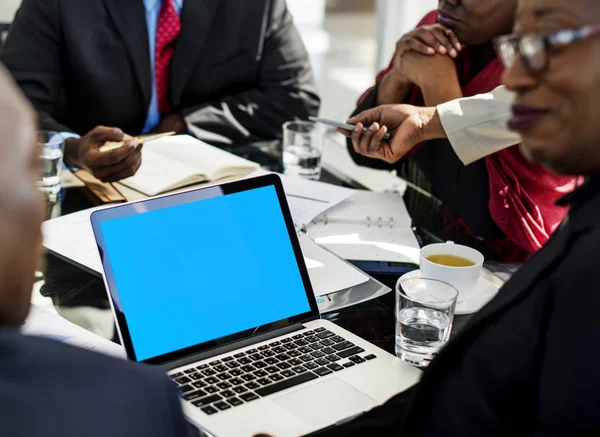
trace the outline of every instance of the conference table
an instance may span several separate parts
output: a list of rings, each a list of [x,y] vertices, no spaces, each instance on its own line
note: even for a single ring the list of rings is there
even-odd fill
[[[333,322],[389,352],[394,354],[394,307],[395,295],[393,289],[397,276],[371,274],[371,278],[366,284],[328,296],[319,303],[323,317]],[[45,274],[44,294],[51,296],[56,306],[73,308],[89,306],[109,310],[102,280],[50,254],[47,254],[47,268]],[[404,198],[414,223],[414,229],[421,244],[428,244],[442,241],[445,237],[439,229],[444,218],[440,215],[439,203],[428,193],[417,185],[409,183]],[[60,195],[47,199],[47,213],[49,217],[65,214],[96,206],[87,188],[69,188],[63,190]],[[277,156],[270,156],[268,150],[279,150],[274,142],[237,150],[236,153],[259,162],[267,169],[276,171],[280,170]],[[353,188],[362,189],[368,188],[348,174],[344,174],[332,167],[325,164],[322,172],[321,181]],[[471,316],[455,316],[453,333],[458,332],[468,321]],[[111,340],[118,341],[116,334]]]

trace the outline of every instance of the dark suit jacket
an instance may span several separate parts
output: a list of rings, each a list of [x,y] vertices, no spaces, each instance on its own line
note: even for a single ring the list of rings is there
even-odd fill
[[[174,386],[161,370],[111,358],[68,346],[54,341],[25,336],[3,329],[0,333],[0,435],[14,437],[132,437],[137,436],[154,437],[183,437],[188,435],[188,430]]]
[[[295,118],[304,119],[318,112],[319,103],[307,53],[283,0],[186,0],[181,11],[182,29],[173,55],[170,93],[176,110],[186,116],[189,127],[201,138],[214,143],[242,143],[279,137],[282,123]],[[151,96],[151,74],[145,8],[142,0],[24,0],[18,12],[0,57],[39,112],[43,129],[84,133],[99,125],[118,127],[131,134],[137,134],[143,129]]]
[[[428,436],[572,436],[600,434],[600,388],[598,340],[600,336],[600,289],[598,282],[600,251],[600,178],[583,187],[570,198],[572,209],[562,228],[556,232],[546,246],[529,261],[484,309],[475,315],[467,327],[453,339],[431,364],[416,387],[352,423],[331,431],[327,435]]]

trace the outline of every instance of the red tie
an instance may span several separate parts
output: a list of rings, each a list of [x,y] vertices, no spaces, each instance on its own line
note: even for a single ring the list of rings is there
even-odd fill
[[[157,22],[156,48],[155,57],[155,76],[157,89],[158,107],[160,115],[171,109],[171,103],[168,90],[170,74],[170,66],[174,48],[174,45],[181,28],[180,18],[174,7],[173,0],[162,0],[162,5]]]

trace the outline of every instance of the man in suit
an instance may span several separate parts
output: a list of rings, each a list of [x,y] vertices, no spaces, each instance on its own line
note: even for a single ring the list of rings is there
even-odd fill
[[[34,274],[41,261],[41,223],[44,211],[42,200],[36,186],[41,170],[37,153],[35,127],[33,111],[1,65],[0,67],[0,209],[0,427],[2,435],[14,437],[107,437],[130,437],[136,435],[163,437],[184,437],[188,431],[174,387],[162,371],[67,346],[54,341],[20,335],[18,330],[28,313]]]
[[[77,134],[66,142],[66,161],[69,165],[86,168],[103,181],[114,181],[134,174],[141,162],[140,150],[132,144],[118,151],[99,153],[97,148],[107,141],[131,140],[126,134],[175,131],[179,133],[191,132],[199,138],[217,145],[234,145],[279,138],[282,123],[295,118],[304,119],[318,112],[319,102],[307,54],[284,0],[77,0],[23,0],[0,56],[38,112],[42,129]]]

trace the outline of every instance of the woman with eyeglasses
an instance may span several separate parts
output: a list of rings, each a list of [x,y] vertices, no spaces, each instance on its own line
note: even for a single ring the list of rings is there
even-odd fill
[[[454,232],[443,237],[456,240],[456,229],[462,243],[472,245],[485,253],[487,260],[523,261],[542,247],[562,220],[566,212],[565,208],[556,205],[556,200],[575,186],[576,178],[558,175],[526,159],[517,147],[506,148],[465,166],[449,142],[442,139],[427,141],[414,148],[407,156],[422,171],[429,182],[434,195],[444,202],[445,222]],[[492,42],[493,38],[511,32],[517,0],[440,0],[438,10],[427,15],[416,30],[406,35],[398,42],[396,52],[389,68],[380,74],[376,86],[362,97],[355,114],[373,107],[387,104],[408,103],[418,106],[433,106],[459,98],[490,92],[499,86],[503,67],[496,55]],[[386,148],[378,147],[389,126],[383,126],[377,131],[372,129],[363,134],[364,122],[353,133],[347,132],[350,153],[359,165],[391,169],[397,168],[399,157],[386,154]],[[425,119],[418,118],[418,123],[426,123]]]
[[[359,436],[532,436],[543,437],[600,435],[600,376],[598,372],[598,341],[600,337],[600,294],[597,282],[600,253],[600,141],[600,28],[600,2],[593,0],[522,0],[518,9],[514,35],[498,38],[495,45],[506,68],[502,81],[516,96],[509,125],[521,135],[523,141],[520,147],[525,156],[564,176],[584,175],[587,181],[558,202],[569,208],[568,216],[546,245],[535,255],[441,352],[425,371],[419,384],[352,422],[328,431],[322,435]]]

